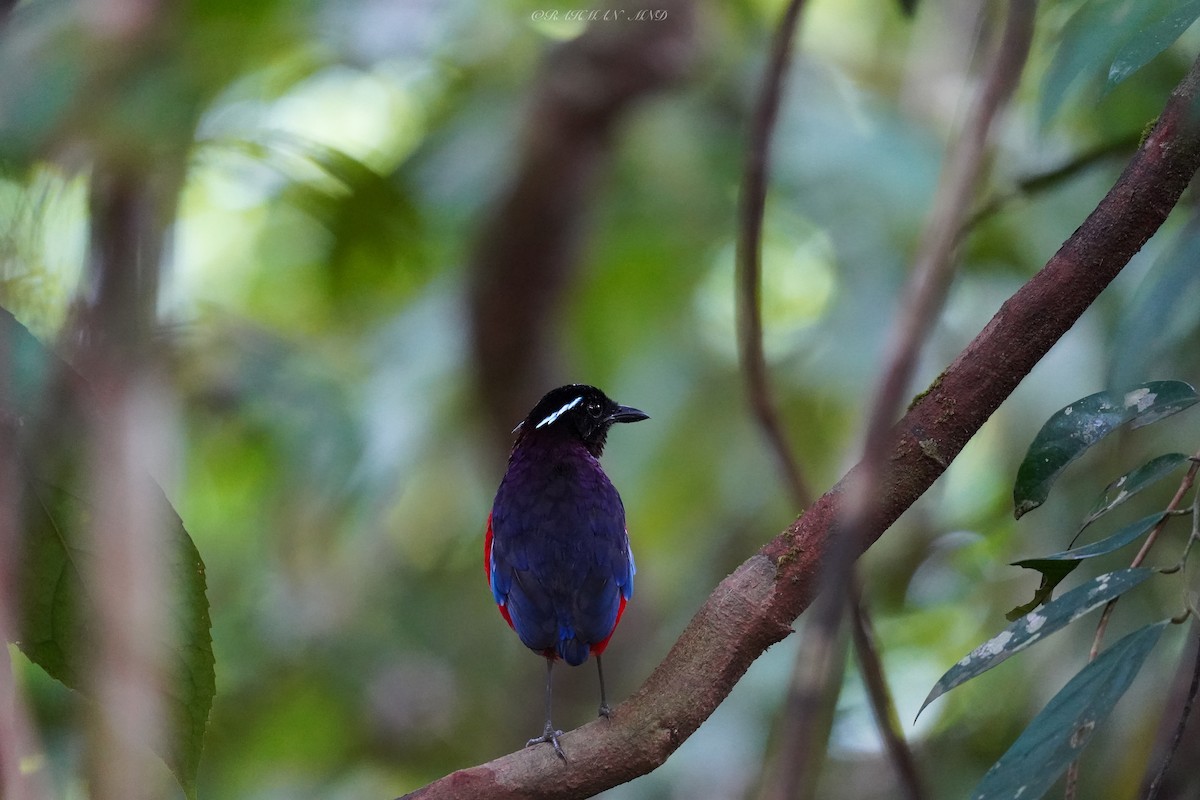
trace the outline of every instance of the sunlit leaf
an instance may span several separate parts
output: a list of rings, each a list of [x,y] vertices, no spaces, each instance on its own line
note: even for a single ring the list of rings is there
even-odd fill
[[[1169,621],[1163,621],[1142,628],[1122,638],[1074,676],[1031,722],[1009,749],[988,771],[970,796],[974,800],[1035,800],[1045,794],[1071,762],[1075,760],[1093,735],[1098,724],[1104,720],[1129,686]]]
[[[968,654],[939,679],[921,706],[921,710],[947,691],[993,668],[1011,656],[1061,629],[1073,621],[1140,584],[1154,574],[1154,570],[1142,568],[1118,570],[1098,577],[1066,593],[1059,598],[1048,603],[1040,610],[1028,613],[1009,625],[1000,633]]]
[[[1137,386],[1125,392],[1101,392],[1082,398],[1052,415],[1036,436],[1019,467],[1014,490],[1015,517],[1019,518],[1045,501],[1053,484],[1065,467],[1114,430],[1125,423],[1138,427],[1154,422],[1193,405],[1198,399],[1195,390],[1188,384],[1177,381],[1154,381]]]
[[[87,503],[89,476],[81,472],[84,411],[73,402],[78,394],[55,391],[50,374],[63,375],[66,368],[8,313],[0,309],[0,356],[9,352],[10,358],[0,358],[0,420],[17,419],[19,451],[2,454],[15,459],[22,479],[22,499],[19,602],[21,615],[16,643],[32,662],[69,687],[87,693],[96,635],[94,597],[87,528],[92,514]],[[169,631],[162,699],[169,721],[169,734],[156,748],[189,797],[194,797],[198,765],[207,719],[215,693],[215,677],[204,564],[185,528],[159,488],[151,484],[146,488],[156,500],[156,514],[161,523],[169,591],[161,598]]]
[[[1189,461],[1189,456],[1179,453],[1169,453],[1155,458],[1110,483],[1096,502],[1084,521],[1082,527],[1086,527],[1097,519]]]

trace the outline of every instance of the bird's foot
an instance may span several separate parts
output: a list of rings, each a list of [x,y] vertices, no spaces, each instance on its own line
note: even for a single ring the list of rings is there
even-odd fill
[[[560,745],[558,737],[564,733],[560,730],[555,730],[548,724],[545,730],[541,736],[531,739],[527,742],[526,747],[530,747],[542,743],[551,743],[554,749],[559,758],[566,762],[566,757],[564,752]]]
[[[611,718],[612,711],[608,704],[605,702],[600,705],[598,712],[598,716],[606,718]]]

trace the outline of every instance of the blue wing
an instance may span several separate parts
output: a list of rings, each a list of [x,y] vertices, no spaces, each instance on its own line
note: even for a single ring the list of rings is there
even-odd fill
[[[521,641],[535,651],[558,656],[574,666],[587,660],[591,647],[607,640],[615,626],[622,604],[632,596],[634,567],[625,528],[624,509],[618,494],[596,463],[596,469],[565,475],[553,470],[511,470],[498,490],[492,513],[493,536],[489,567],[493,597],[506,610]]]

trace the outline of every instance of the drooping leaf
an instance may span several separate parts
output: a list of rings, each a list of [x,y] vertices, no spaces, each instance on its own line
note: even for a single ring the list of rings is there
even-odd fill
[[[1197,403],[1197,394],[1191,386],[1179,381],[1154,381],[1137,386],[1125,392],[1099,392],[1080,399],[1057,412],[1045,423],[1031,444],[1019,468],[1014,490],[1014,513],[1017,518],[1042,504],[1047,497],[1050,489],[1065,467],[1114,430],[1127,422],[1136,428],[1152,423]]]
[[[1172,45],[1200,16],[1200,0],[1138,0],[1142,4],[1154,12],[1155,16],[1133,29],[1132,34],[1118,52],[1110,65],[1107,84],[1107,88],[1112,88],[1152,60],[1156,56]]]
[[[1040,583],[1030,601],[1014,608],[1005,614],[1007,620],[1012,621],[1031,612],[1051,600],[1054,590],[1058,584],[1078,566],[1079,561],[1048,561],[1040,571],[1042,574]]]
[[[35,664],[72,689],[87,693],[96,633],[90,540],[89,475],[84,473],[85,410],[80,405],[88,397],[82,379],[54,356],[8,313],[0,309],[0,423],[15,419],[17,449],[0,455],[12,459],[22,480],[21,527],[18,646]],[[155,501],[166,571],[162,601],[167,629],[161,702],[167,715],[169,735],[155,749],[176,776],[189,799],[194,797],[198,764],[209,712],[215,692],[215,676],[204,564],[186,530],[160,489],[145,477]],[[68,391],[59,386],[55,378],[64,378],[76,387]]]
[[[1143,518],[1125,526],[1109,537],[1087,545],[1042,557],[1017,561],[1013,565],[1035,570],[1041,573],[1042,579],[1032,601],[1014,609],[1005,616],[1011,621],[1049,601],[1057,585],[1077,567],[1082,560],[1114,552],[1148,533],[1164,517],[1161,512]]]
[[[1085,528],[1097,519],[1189,461],[1189,456],[1179,453],[1169,453],[1155,458],[1110,483],[1095,503],[1080,528]]]
[[[1153,575],[1155,571],[1144,567],[1119,570],[1102,575],[1068,592],[1059,598],[1048,603],[1040,610],[1023,615],[990,640],[976,648],[957,663],[938,680],[923,703],[918,713],[944,693],[989,670],[1013,655],[1056,632],[1075,620],[1135,587]]]
[[[1045,794],[1071,762],[1077,758],[1090,739],[1099,723],[1103,721],[1129,686],[1169,621],[1163,621],[1142,628],[1122,638],[1074,676],[1031,722],[1009,749],[988,771],[971,795],[972,800],[1036,800]]]
[[[1042,125],[1046,125],[1056,114],[1072,87],[1082,80],[1110,88],[1126,78],[1175,41],[1200,13],[1196,0],[1090,0],[1081,5],[1065,25],[1053,59],[1043,82],[1039,116]]]

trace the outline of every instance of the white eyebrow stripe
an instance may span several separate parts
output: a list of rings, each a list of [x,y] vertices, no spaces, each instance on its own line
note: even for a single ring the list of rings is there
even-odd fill
[[[581,403],[584,397],[579,396],[545,418],[536,425],[534,429],[538,429],[544,426],[552,423],[563,414]]]

